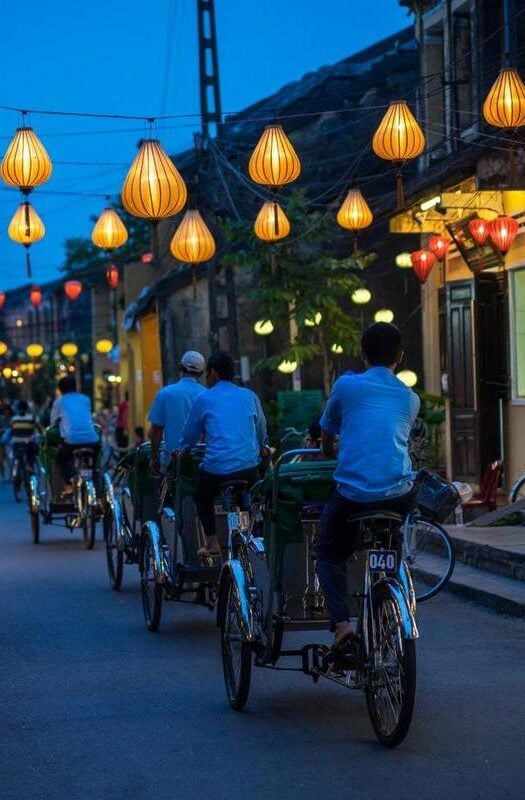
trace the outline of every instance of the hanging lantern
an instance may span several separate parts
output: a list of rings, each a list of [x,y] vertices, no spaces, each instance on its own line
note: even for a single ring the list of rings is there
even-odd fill
[[[4,292],[0,292],[0,309],[3,307],[6,299],[6,293]]]
[[[5,342],[1,341],[0,342],[0,356],[2,356],[6,354],[9,348],[8,349],[8,345]]]
[[[351,189],[348,193],[337,213],[336,219],[339,225],[346,229],[354,231],[360,230],[368,227],[373,222],[373,215],[370,208],[362,195],[360,189]]]
[[[123,245],[128,241],[128,233],[126,227],[117,213],[113,208],[107,207],[101,214],[93,228],[91,236],[93,242],[96,246],[104,249],[110,251]]]
[[[254,325],[254,332],[258,335],[266,336],[271,334],[274,330],[274,326],[271,320],[258,320]]]
[[[39,287],[35,285],[31,288],[30,295],[30,300],[32,304],[35,308],[38,308],[42,301],[43,296],[42,292]]]
[[[19,207],[10,221],[8,228],[8,234],[11,239],[17,243],[22,244],[26,249],[26,260],[28,275],[31,278],[31,266],[29,252],[29,247],[34,243],[42,239],[45,234],[45,227],[42,221],[34,209],[29,202],[24,202]]]
[[[141,263],[152,263],[154,260],[154,254],[151,252],[145,252],[140,256]]]
[[[4,378],[9,379],[12,377],[12,373],[13,371],[11,367],[4,367],[2,371],[2,374]]]
[[[114,346],[112,341],[109,339],[103,338],[96,341],[95,346],[96,351],[101,354],[106,354],[110,353]]]
[[[411,388],[417,384],[418,378],[417,374],[410,370],[403,370],[397,373],[396,377],[404,383],[407,387]]]
[[[411,252],[412,266],[414,271],[421,283],[425,283],[436,261],[436,257],[434,253],[428,250],[421,249],[412,253]]]
[[[489,231],[489,221],[480,218],[476,218],[468,222],[468,227],[471,234],[476,243],[481,246],[484,245],[488,237]]]
[[[322,313],[320,312],[316,312],[313,316],[312,318],[305,318],[304,321],[304,325],[308,327],[313,327],[317,326],[321,323],[322,319]]]
[[[29,357],[35,359],[39,358],[44,352],[44,348],[41,344],[37,343],[30,343],[26,348],[26,352]]]
[[[505,215],[500,215],[488,223],[490,237],[500,252],[504,255],[508,252],[518,232],[519,227],[518,223],[513,217],[509,217]]]
[[[341,355],[344,351],[344,349],[342,345],[335,343],[331,345],[331,352],[336,355]]]
[[[502,69],[487,95],[483,105],[483,115],[486,121],[492,126],[505,129],[514,129],[525,125],[525,85],[516,68],[507,67]]]
[[[275,188],[288,184],[296,180],[300,173],[301,167],[299,158],[281,125],[272,125],[266,127],[257,144],[250,158],[248,167],[249,175],[254,182]]]
[[[254,231],[256,236],[263,241],[272,242],[280,240],[287,237],[291,231],[290,224],[285,213],[275,200],[264,203],[258,214],[254,224]]]
[[[184,215],[171,240],[170,249],[173,256],[181,262],[195,264],[202,263],[208,261],[214,256],[216,249],[215,241],[210,230],[198,210],[188,210]]]
[[[374,322],[392,323],[394,318],[394,314],[392,310],[388,309],[379,309],[374,316]]]
[[[365,288],[358,288],[352,293],[351,298],[352,302],[356,304],[361,305],[368,303],[371,299],[372,296],[370,291]]]
[[[451,240],[447,237],[443,235],[438,235],[431,237],[428,243],[429,250],[433,252],[439,262],[442,262],[446,255],[451,244]]]
[[[296,370],[298,365],[296,361],[290,361],[285,359],[279,364],[277,368],[281,373],[286,374],[291,374]]]
[[[119,273],[118,269],[115,264],[110,263],[106,270],[106,278],[107,282],[111,289],[115,290],[118,286],[119,282]]]
[[[64,357],[71,358],[75,357],[78,352],[78,346],[73,342],[66,342],[61,346],[60,351]]]
[[[396,266],[403,269],[407,268],[411,268],[412,266],[411,254],[407,252],[402,252],[397,255],[395,259]]]
[[[401,167],[405,161],[418,157],[423,151],[425,147],[425,137],[420,127],[405,101],[395,101],[390,104],[373,137],[372,147],[376,155],[383,159],[397,163],[399,167],[397,175],[397,202],[398,208],[403,207],[404,203],[403,185]]]
[[[81,282],[77,280],[69,280],[64,283],[64,289],[65,293],[69,300],[73,302],[77,300],[82,292],[83,287]]]
[[[46,150],[31,127],[20,127],[17,131],[2,160],[0,167],[0,173],[3,180],[9,185],[19,188],[24,194],[28,194],[32,189],[46,182],[52,173],[52,163]]]
[[[132,164],[125,179],[121,193],[121,197],[124,208],[131,214],[138,217],[147,219],[154,223],[177,214],[184,207],[187,197],[187,189],[184,181],[174,164],[161,146],[159,141],[154,139],[147,139],[142,141],[139,151]]]

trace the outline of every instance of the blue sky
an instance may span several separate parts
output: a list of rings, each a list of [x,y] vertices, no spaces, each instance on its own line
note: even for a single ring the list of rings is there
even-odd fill
[[[196,0],[160,0],[156,2],[99,0],[83,3],[26,0],[0,28],[0,105],[44,110],[149,116],[199,112]],[[369,4],[340,0],[268,0],[216,0],[216,8],[223,111],[237,111],[318,67],[336,62],[411,23],[396,0],[375,0],[371,17]],[[105,204],[104,195],[117,195],[136,150],[136,142],[148,131],[141,121],[52,116],[33,113],[29,119],[55,162],[53,177],[30,198],[46,226],[46,237],[31,249],[36,280],[43,281],[57,277],[64,257],[63,241],[70,236],[90,236],[90,215],[97,215]],[[7,238],[7,225],[20,201],[19,192],[0,185],[0,228],[2,235],[0,290],[26,283],[24,250]],[[157,125],[156,134],[170,154],[190,146],[198,119],[165,121]],[[20,120],[20,114],[0,109],[0,152],[2,156]]]

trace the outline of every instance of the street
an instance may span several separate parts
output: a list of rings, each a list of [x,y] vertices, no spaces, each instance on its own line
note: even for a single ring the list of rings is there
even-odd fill
[[[26,506],[13,504],[10,485],[0,486],[1,585],[1,797],[5,800],[84,800],[134,800],[157,797],[276,800],[314,797],[399,800],[446,798],[486,800],[523,797],[522,735],[525,724],[525,628],[522,621],[502,616],[443,594],[419,609],[418,688],[414,720],[406,741],[393,752],[378,745],[368,720],[364,696],[321,681],[317,685],[300,673],[254,669],[248,707],[240,714],[229,709],[224,693],[218,637],[212,612],[179,603],[165,605],[160,632],[154,635],[144,628],[136,567],[126,566],[122,593],[109,590],[100,526],[95,551],[86,552],[80,533],[54,526],[41,528],[41,545],[32,545]]]

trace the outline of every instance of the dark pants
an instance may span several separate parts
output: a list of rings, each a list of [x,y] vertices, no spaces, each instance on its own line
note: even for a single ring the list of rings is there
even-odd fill
[[[319,535],[315,544],[316,571],[319,578],[332,624],[348,620],[348,607],[346,561],[359,546],[351,526],[346,523],[350,514],[379,510],[388,510],[406,516],[413,506],[414,492],[372,503],[360,503],[346,499],[335,488],[321,515]]]
[[[215,523],[214,504],[215,499],[219,493],[221,485],[230,480],[242,480],[247,481],[250,487],[261,478],[257,467],[253,467],[248,469],[225,474],[217,474],[208,472],[204,470],[200,470],[198,476],[194,496],[199,518],[202,524],[207,537],[216,535]]]
[[[116,444],[118,449],[123,450],[127,449],[129,445],[129,436],[126,428],[121,427],[117,427],[115,430],[115,438]]]
[[[100,442],[81,444],[72,444],[65,442],[61,442],[56,451],[55,460],[63,480],[67,483],[71,480],[74,474],[74,468],[73,453],[75,449],[84,448],[92,450],[94,455],[94,459],[97,458],[100,447]]]

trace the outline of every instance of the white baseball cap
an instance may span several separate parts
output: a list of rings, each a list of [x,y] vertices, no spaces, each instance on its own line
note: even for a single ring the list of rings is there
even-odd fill
[[[182,368],[189,372],[200,373],[204,372],[205,366],[205,359],[199,352],[190,350],[190,351],[185,352],[181,359],[180,364]]]

